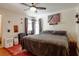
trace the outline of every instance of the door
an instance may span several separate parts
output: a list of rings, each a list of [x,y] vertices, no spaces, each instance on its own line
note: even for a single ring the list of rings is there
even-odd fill
[[[0,47],[2,44],[2,24],[1,26],[2,22],[1,17],[2,17],[0,14]]]

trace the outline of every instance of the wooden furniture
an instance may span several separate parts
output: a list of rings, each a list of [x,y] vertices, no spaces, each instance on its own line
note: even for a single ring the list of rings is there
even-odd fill
[[[78,55],[77,52],[77,42],[74,40],[70,40],[69,43],[69,55],[72,56],[77,56]]]
[[[21,43],[22,38],[28,34],[25,33],[19,33],[18,36],[19,43]]]
[[[75,42],[69,42],[69,52],[70,56],[77,56],[77,43]]]
[[[18,36],[19,44],[23,45],[24,42],[22,42],[23,37],[27,35],[26,33],[19,33]],[[24,48],[23,46],[22,49]]]

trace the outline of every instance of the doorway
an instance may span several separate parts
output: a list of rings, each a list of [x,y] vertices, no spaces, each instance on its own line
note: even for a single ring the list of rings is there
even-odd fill
[[[0,15],[0,48],[2,45],[2,24],[1,26],[2,22],[2,15]]]

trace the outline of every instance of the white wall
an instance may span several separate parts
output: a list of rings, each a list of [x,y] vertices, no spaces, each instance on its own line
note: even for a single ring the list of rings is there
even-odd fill
[[[24,32],[24,21],[25,15],[21,14],[18,14],[12,11],[11,11],[4,9],[0,9],[0,13],[2,16],[2,39],[3,37],[2,42],[4,42],[4,40],[8,38],[9,37],[15,37],[16,35],[17,34],[23,32]],[[17,33],[14,33],[13,25],[14,27],[14,25],[18,25],[19,32]],[[11,30],[9,34],[7,31],[9,28]],[[10,24],[9,25],[8,20],[10,20]],[[23,20],[21,20],[22,17]],[[22,24],[20,23],[23,22]],[[5,43],[3,43],[3,44],[4,44]]]
[[[79,24],[76,23],[75,29],[76,29],[77,41],[78,47],[79,49]],[[77,6],[76,9],[76,13],[79,14],[79,6]],[[76,20],[77,22],[77,19]]]
[[[76,22],[75,21],[75,15],[76,13],[75,8],[69,8],[71,9],[60,10],[62,11],[54,12],[50,13],[49,15],[58,13],[62,13],[61,14],[60,18],[61,17],[60,23],[57,25],[49,25],[48,20],[48,15],[41,16],[41,17],[43,20],[43,28],[44,32],[46,30],[64,30],[68,32],[68,35],[72,37],[76,40],[76,36],[75,27]]]

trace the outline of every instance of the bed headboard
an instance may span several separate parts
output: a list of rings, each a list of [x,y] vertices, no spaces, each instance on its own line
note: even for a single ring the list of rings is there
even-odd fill
[[[44,31],[40,34],[44,33],[42,34],[49,34],[60,35],[67,35],[67,32],[66,31],[62,31],[50,30],[46,30],[48,31]]]

